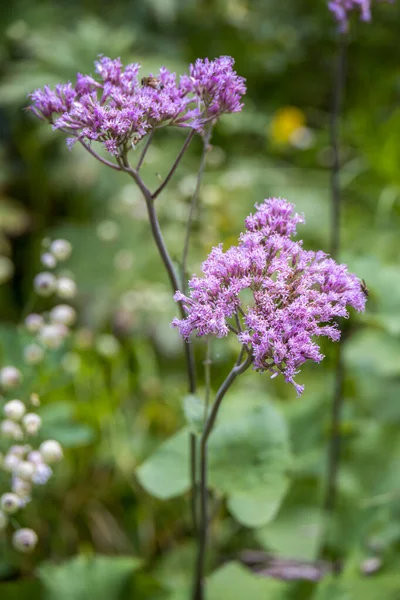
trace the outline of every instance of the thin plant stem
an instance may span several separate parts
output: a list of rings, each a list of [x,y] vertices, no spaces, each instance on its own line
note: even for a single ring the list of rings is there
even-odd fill
[[[340,119],[345,81],[345,68],[347,49],[347,38],[345,34],[340,34],[336,62],[334,77],[334,87],[333,102],[330,129],[331,146],[332,150],[331,189],[331,231],[330,252],[332,257],[336,259],[339,252],[340,244],[341,206],[342,202],[340,184]]]
[[[331,175],[331,256],[337,260],[340,250],[340,239],[341,209],[342,201],[340,183],[340,119],[345,81],[345,68],[347,49],[347,38],[345,34],[340,34],[338,46],[334,79],[334,91],[330,133],[331,137],[331,145],[333,153],[333,159]],[[325,494],[322,507],[331,514],[336,508],[337,494],[337,483],[340,460],[341,442],[341,416],[343,404],[343,389],[344,373],[342,351],[343,341],[339,341],[337,349],[335,368],[335,380],[331,411],[331,420],[327,462],[327,480]]]
[[[120,166],[116,165],[113,163],[102,157],[87,144],[81,139],[77,139],[80,143],[86,150],[88,152],[93,156],[100,162],[105,165],[115,170],[119,171],[121,170]]]
[[[181,262],[181,278],[183,290],[185,292],[185,287],[187,263],[188,254],[189,250],[190,238],[192,231],[193,218],[198,204],[198,200],[201,183],[205,168],[207,155],[212,131],[212,125],[205,131],[203,141],[203,149],[194,192],[191,200],[185,234],[183,252]]]
[[[150,191],[137,171],[130,166],[126,158],[124,159],[124,169],[134,180],[142,192],[145,200],[152,232],[159,254],[169,278],[173,293],[180,289],[178,277],[163,237],[154,204],[154,199]],[[197,441],[196,434],[190,433],[190,464],[191,498],[191,511],[193,527],[196,532],[197,529]],[[194,394],[197,388],[196,379],[196,374],[193,347],[190,343],[184,341],[184,350],[187,369],[188,389],[189,393]],[[178,302],[181,318],[185,317],[185,310],[182,302]]]
[[[199,542],[195,574],[192,600],[204,600],[204,571],[207,541],[208,519],[208,501],[207,478],[207,442],[214,426],[221,403],[225,395],[237,377],[244,372],[250,365],[252,361],[252,357],[249,351],[244,361],[238,364],[237,361],[225,380],[221,385],[217,393],[211,410],[206,422],[200,441],[200,507],[199,530]],[[243,345],[239,356],[243,355],[244,350]]]
[[[154,134],[154,130],[155,129],[151,130],[147,137],[146,141],[140,156],[136,168],[136,172],[138,173],[143,163],[145,157],[150,145],[152,142]]]
[[[152,193],[152,198],[154,201],[167,185],[174,174],[182,158],[195,134],[195,130],[192,129],[188,135],[182,147],[171,168],[164,180],[156,190]]]
[[[207,417],[209,408],[211,392],[211,366],[212,362],[211,357],[211,342],[209,339],[206,344],[206,356],[204,362],[205,389],[205,394],[204,417],[204,422],[206,422]]]

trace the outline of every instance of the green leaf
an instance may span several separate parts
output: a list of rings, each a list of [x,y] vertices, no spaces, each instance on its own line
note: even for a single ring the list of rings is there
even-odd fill
[[[259,542],[268,550],[286,557],[302,560],[314,560],[316,557],[323,528],[323,520],[321,512],[318,508],[308,507],[302,507],[296,507],[281,511],[276,520],[257,531],[256,536]]]
[[[246,598],[253,600],[284,600],[288,588],[288,584],[269,578],[265,578],[252,573],[240,564],[232,562],[225,565],[213,573],[209,578],[207,584],[207,600],[242,600]]]
[[[186,420],[191,431],[196,434],[201,434],[204,426],[205,408],[204,404],[198,396],[191,394],[186,395],[183,401],[183,408]]]
[[[189,471],[188,456],[189,436],[186,428],[173,436],[165,442],[137,469],[136,473],[139,481],[147,492],[157,498],[165,500],[179,495],[185,492],[189,487]]]
[[[117,600],[130,578],[132,573],[140,567],[141,561],[135,557],[115,556],[103,556],[99,555],[93,556],[80,555],[58,566],[47,564],[39,568],[38,573],[47,593],[48,600]]]
[[[227,420],[217,425],[210,438],[208,460],[209,486],[228,497],[228,506],[235,518],[241,523],[249,527],[255,527],[266,524],[273,518],[286,492],[288,480],[289,454],[286,423],[283,418],[271,404],[255,406],[245,414],[233,420]],[[183,430],[168,440],[138,468],[137,475],[142,486],[152,495],[161,499],[167,499],[178,495],[189,489],[188,442],[187,430]]]
[[[0,585],[0,594],[1,600],[41,600],[42,596],[42,587],[39,580],[31,579],[25,579],[14,582],[6,582],[2,581]]]
[[[247,414],[237,420],[219,424],[209,440],[209,480],[211,485],[228,496],[228,507],[239,522],[248,527],[257,527],[267,523],[274,517],[287,490],[288,478],[287,478],[290,461],[287,430],[285,421],[278,411],[272,405],[267,403],[262,406],[253,407]]]

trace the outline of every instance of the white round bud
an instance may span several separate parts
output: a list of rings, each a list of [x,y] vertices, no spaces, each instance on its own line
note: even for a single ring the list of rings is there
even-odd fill
[[[54,307],[50,312],[50,320],[54,323],[62,324],[66,326],[70,326],[73,325],[76,319],[76,313],[75,309],[68,305],[64,304],[61,304]]]
[[[67,260],[70,256],[72,252],[72,246],[70,242],[66,240],[62,239],[58,239],[53,241],[50,245],[50,251],[58,261],[63,261]]]
[[[14,399],[9,401],[4,405],[3,409],[3,413],[7,419],[10,419],[14,421],[18,421],[22,418],[26,411],[26,407],[22,401],[17,399]]]
[[[81,365],[81,359],[78,353],[72,352],[67,352],[61,360],[61,366],[67,373],[71,374],[75,374],[80,371]]]
[[[42,443],[39,448],[41,454],[45,463],[51,464],[62,460],[63,456],[63,451],[61,445],[55,440],[47,440]]]
[[[0,498],[0,506],[3,512],[7,514],[12,514],[18,511],[21,506],[20,498],[14,493],[4,493]]]
[[[54,349],[58,349],[63,342],[65,337],[68,333],[68,330],[63,326],[59,324],[52,324],[48,325],[45,325],[41,330],[39,334],[39,339],[47,348]]]
[[[29,453],[27,457],[28,460],[35,465],[38,465],[42,463],[43,461],[43,459],[41,454],[38,450],[34,450],[30,452]]]
[[[39,364],[43,360],[44,356],[44,351],[42,347],[37,344],[33,343],[26,346],[23,350],[24,360],[27,364],[34,365]]]
[[[46,252],[41,255],[41,263],[46,267],[52,269],[56,267],[57,263],[57,261],[54,255],[49,252]]]
[[[26,501],[22,504],[26,504],[31,500],[32,487],[30,483],[26,480],[24,480],[18,477],[14,477],[12,485],[12,490],[21,500]]]
[[[57,279],[52,273],[48,272],[42,272],[37,275],[34,279],[34,288],[37,294],[44,297],[47,297],[54,293],[57,288]]]
[[[28,435],[36,435],[39,430],[41,426],[41,420],[40,416],[35,413],[27,413],[22,420],[23,425]]]
[[[13,421],[9,419],[6,419],[1,422],[0,426],[0,430],[1,434],[4,438],[10,439],[18,441],[23,439],[23,433],[21,428],[18,424]]]
[[[16,476],[25,481],[30,481],[35,472],[35,465],[32,463],[28,461],[21,461],[15,471]]]
[[[0,511],[0,531],[3,531],[7,526],[8,522],[8,518],[6,514],[2,511]]]
[[[77,291],[77,287],[75,282],[71,278],[67,277],[60,277],[57,284],[57,292],[59,297],[65,299],[70,299],[75,297]]]
[[[102,356],[106,358],[112,358],[118,355],[120,350],[120,346],[119,342],[116,337],[110,334],[103,334],[98,337],[96,341],[96,348],[98,353]]]
[[[37,333],[41,328],[44,324],[44,320],[42,316],[40,314],[32,313],[27,316],[25,320],[25,325],[27,329],[30,333]]]
[[[16,531],[15,531],[12,537],[12,543],[15,549],[20,552],[28,553],[32,552],[35,548],[38,542],[38,537],[35,531],[31,529],[27,528],[22,528]]]
[[[32,478],[32,482],[37,485],[45,485],[51,477],[53,473],[52,469],[45,463],[41,463],[36,466],[35,472]]]
[[[16,456],[21,459],[31,450],[31,446],[27,444],[23,445],[18,444],[20,445],[12,445],[9,450],[9,454],[12,454]]]
[[[21,461],[21,459],[16,455],[12,453],[8,453],[5,457],[3,461],[3,465],[2,465],[4,470],[9,472],[14,473]]]
[[[22,374],[18,369],[13,366],[5,366],[0,371],[0,384],[3,388],[8,389],[15,387],[20,384],[22,378]]]

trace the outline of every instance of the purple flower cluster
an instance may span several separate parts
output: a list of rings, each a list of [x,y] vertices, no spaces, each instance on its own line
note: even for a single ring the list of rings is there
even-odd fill
[[[329,0],[328,7],[333,13],[339,25],[340,30],[343,32],[347,31],[348,27],[348,13],[356,9],[360,11],[362,21],[371,21],[371,4],[372,0]],[[393,2],[393,0],[378,0],[381,1],[386,1]]]
[[[358,278],[323,252],[306,251],[300,242],[293,241],[297,224],[304,222],[304,218],[294,212],[294,206],[283,199],[271,198],[256,206],[256,213],[246,218],[246,231],[240,236],[238,245],[224,252],[221,245],[214,248],[202,266],[203,277],[193,277],[189,282],[190,296],[177,291],[174,298],[184,305],[187,315],[185,319],[174,319],[172,326],[177,327],[184,338],[188,339],[194,330],[198,336],[213,335],[220,337],[226,336],[230,330],[236,331],[238,339],[252,353],[254,368],[259,371],[269,370],[274,377],[282,372],[286,381],[294,385],[299,396],[305,387],[293,382],[300,366],[308,359],[319,362],[324,358],[314,338],[322,335],[336,341],[340,338],[340,331],[333,319],[337,317],[348,317],[346,306],[351,305],[358,311],[364,311],[366,298]]]
[[[212,61],[199,59],[190,68],[190,75],[183,75],[178,83],[175,74],[162,67],[157,76],[139,77],[140,64],[131,64],[123,68],[121,60],[102,57],[95,63],[97,79],[89,75],[78,74],[75,86],[70,83],[57,85],[54,90],[47,86],[30,94],[32,104],[30,108],[36,116],[51,123],[54,129],[62,130],[71,136],[67,142],[71,145],[78,140],[89,142],[101,142],[109,153],[119,157],[131,144],[135,144],[151,130],[168,125],[187,127],[200,131],[206,122],[225,113],[239,112],[242,108],[241,99],[246,90],[244,79],[233,70],[234,59],[223,56]]]

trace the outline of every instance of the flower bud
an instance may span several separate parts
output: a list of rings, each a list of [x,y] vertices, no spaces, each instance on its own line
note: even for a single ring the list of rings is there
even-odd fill
[[[16,470],[21,460],[17,455],[10,452],[4,457],[3,461],[3,465],[2,465],[4,470],[12,473]]]
[[[28,413],[23,417],[22,421],[24,428],[28,435],[36,435],[40,428],[41,424],[41,418],[35,413]]]
[[[32,450],[34,451],[30,451],[27,457],[28,460],[35,465],[38,465],[42,463],[43,461],[43,459],[41,453],[37,450]]]
[[[66,240],[62,239],[58,239],[53,241],[50,245],[50,251],[53,255],[58,261],[63,261],[67,260],[70,256],[72,252],[72,246],[70,242]]]
[[[5,366],[0,371],[0,384],[3,388],[8,389],[15,387],[20,384],[22,378],[22,374],[18,369],[13,366]]]
[[[3,437],[7,439],[10,439],[18,441],[23,439],[23,433],[21,428],[18,424],[13,421],[9,419],[6,419],[1,422],[0,427],[0,432]]]
[[[29,553],[33,551],[37,545],[38,539],[36,532],[31,529],[27,528],[22,528],[14,532],[12,539],[12,543],[15,549],[20,552]]]
[[[3,512],[7,514],[12,514],[18,511],[21,505],[20,498],[14,493],[4,493],[0,498],[0,506]]]
[[[8,518],[6,514],[2,511],[0,509],[0,532],[4,530],[7,526],[8,522]]]
[[[30,481],[32,478],[35,472],[35,465],[32,463],[28,461],[21,461],[17,467],[15,472],[16,476],[25,481]]]
[[[8,401],[3,408],[3,413],[7,419],[11,419],[13,421],[18,421],[22,418],[26,411],[26,408],[23,402],[17,399]]]
[[[37,344],[33,343],[28,345],[23,349],[24,361],[28,364],[32,365],[39,364],[43,360],[44,356],[44,351],[42,347]]]
[[[66,327],[59,324],[52,324],[48,325],[45,325],[41,330],[39,334],[39,339],[47,348],[54,349],[58,349],[63,342],[65,337],[68,333],[68,329]]]
[[[60,277],[57,284],[57,292],[59,297],[65,299],[70,299],[75,297],[77,290],[76,284],[71,278],[65,277]]]
[[[63,453],[61,445],[55,440],[47,440],[42,443],[39,448],[41,454],[45,463],[51,464],[60,461],[63,457]]]
[[[57,263],[57,261],[54,255],[48,252],[46,252],[41,255],[41,263],[46,267],[52,269],[56,267]]]
[[[32,482],[37,485],[45,485],[53,474],[52,470],[46,463],[41,463],[36,466],[35,472],[32,478]]]
[[[54,307],[50,312],[50,320],[54,323],[63,324],[61,325],[69,326],[73,325],[76,319],[76,311],[70,306],[65,304],[61,304]]]
[[[52,273],[48,272],[42,272],[37,275],[34,279],[34,288],[37,294],[44,297],[47,297],[54,293],[57,288],[57,279]]]
[[[27,504],[30,500],[31,492],[32,492],[32,488],[31,484],[27,481],[18,477],[14,477],[12,485],[12,491],[23,501],[22,503],[23,505]]]
[[[120,345],[116,337],[110,334],[103,334],[98,337],[96,341],[96,348],[98,353],[102,356],[106,358],[112,358],[118,355],[120,349]]]
[[[41,328],[44,324],[44,320],[42,316],[40,314],[32,313],[26,317],[25,321],[25,325],[27,329],[30,333],[37,333]]]

